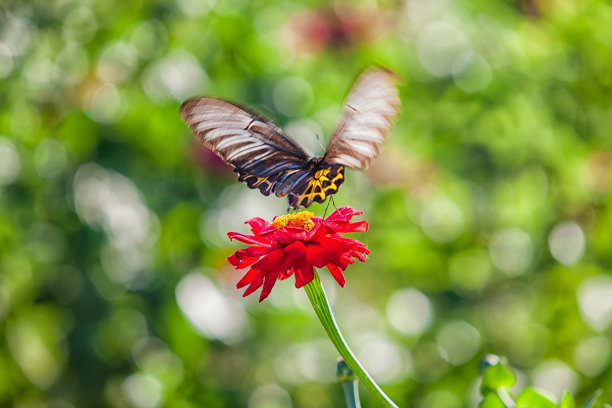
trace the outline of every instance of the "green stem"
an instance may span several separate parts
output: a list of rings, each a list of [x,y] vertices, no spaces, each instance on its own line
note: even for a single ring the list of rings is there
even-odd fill
[[[345,402],[348,408],[361,408],[358,389],[358,382],[355,374],[342,358],[336,363],[336,377],[342,388],[345,398]]]
[[[384,406],[394,408],[398,408],[396,404],[385,394],[364,369],[351,351],[339,330],[318,275],[315,270],[314,279],[304,287],[318,318],[322,324],[330,339],[340,354],[359,379]]]
[[[355,381],[343,383],[341,385],[345,398],[345,402],[348,408],[361,408],[358,391],[357,382],[355,379]]]

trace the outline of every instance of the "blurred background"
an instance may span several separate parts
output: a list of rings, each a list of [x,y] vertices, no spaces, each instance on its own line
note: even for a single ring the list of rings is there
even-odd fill
[[[304,292],[293,288],[293,279],[278,283],[269,298],[259,305],[256,294],[244,300],[234,286],[241,276],[228,265],[225,258],[242,245],[227,242],[227,231],[248,231],[243,221],[256,215],[269,219],[286,211],[286,199],[263,196],[236,182],[236,175],[196,142],[178,116],[179,103],[193,95],[215,95],[246,105],[271,118],[314,154],[321,154],[317,136],[326,144],[351,84],[360,72],[375,63],[393,68],[401,77],[402,112],[379,159],[367,172],[350,171],[334,202],[363,210],[371,231],[353,235],[371,248],[370,260],[349,267],[344,290],[321,273],[341,328],[360,359],[399,406],[454,408],[475,406],[478,401],[478,359],[491,352],[506,356],[519,375],[519,387],[533,385],[555,400],[568,388],[580,402],[597,389],[611,384],[612,267],[612,5],[598,0],[426,0],[342,2],[260,0],[81,0],[2,1],[0,11],[0,406],[69,408],[74,407],[343,407],[341,389],[334,381],[336,354],[311,310]],[[365,406],[377,405],[365,390],[362,397]],[[310,207],[322,215],[324,204]],[[612,401],[611,389],[601,399]]]

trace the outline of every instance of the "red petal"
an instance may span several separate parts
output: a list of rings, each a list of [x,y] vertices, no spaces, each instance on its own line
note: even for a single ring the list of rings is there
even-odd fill
[[[352,256],[357,258],[358,259],[362,262],[366,262],[367,260],[367,258],[361,253],[357,251],[355,251],[352,255]]]
[[[269,252],[270,252],[270,247],[252,246],[237,251],[236,254],[238,257],[245,256],[260,256],[264,255]]]
[[[262,247],[254,246],[250,247],[236,251],[236,253],[228,258],[229,262],[238,269],[241,269],[251,265],[257,261],[258,261],[260,257],[264,255],[270,251],[269,247]]]
[[[251,268],[244,276],[235,286],[239,289],[243,287],[252,282],[252,281],[255,277],[261,271],[254,270],[256,269]]]
[[[286,229],[280,230],[275,229],[269,236],[269,239],[278,243],[282,245],[286,245],[298,239],[297,234],[292,234],[291,232],[284,230]]]
[[[336,236],[331,236],[318,238],[315,242],[319,244],[323,247],[332,252],[338,257],[345,255],[345,256],[349,256],[355,249],[355,242],[359,242],[358,241],[342,237],[338,235],[334,235]]]
[[[314,279],[314,271],[313,266],[306,262],[302,261],[293,266],[294,268],[296,280],[295,287],[299,289]]]
[[[296,258],[289,254],[285,254],[285,256],[282,261],[282,263],[280,269],[281,271],[279,275],[279,279],[281,280],[285,279],[289,277],[294,273],[293,268],[294,263],[295,265],[296,259]]]
[[[257,235],[262,232],[271,228],[271,225],[266,221],[261,218],[258,217],[247,220],[245,223],[249,225],[251,227],[251,231],[255,234]]]
[[[298,258],[298,259],[304,256],[304,254],[306,251],[306,247],[303,242],[297,241],[296,241],[285,247],[285,252],[293,257]]]
[[[342,207],[333,213],[323,221],[324,224],[332,228],[336,232],[340,232],[344,233],[351,232],[357,232],[366,231],[368,228],[368,224],[365,220],[352,223],[350,221],[353,216],[363,214],[359,211],[356,211],[349,207]]]
[[[335,229],[336,232],[346,233],[355,232],[360,232],[367,231],[369,227],[369,223],[365,220],[361,220],[363,221],[352,222],[354,223],[348,223],[345,225],[338,225]]]
[[[251,257],[244,257],[240,258],[236,256],[236,254],[233,255],[229,257],[228,256],[228,261],[237,269],[242,269],[252,265],[254,263],[260,259],[260,257],[259,256]]]
[[[265,277],[263,286],[262,291],[260,295],[259,302],[263,301],[266,297],[267,298],[270,293],[276,282],[276,280],[279,274],[279,270],[275,269],[266,274]]]
[[[266,245],[270,245],[270,240],[256,236],[242,234],[235,232],[228,232],[227,234],[230,240],[236,239],[244,243],[251,244]]]
[[[320,268],[324,266],[338,258],[338,255],[333,251],[323,246],[318,243],[314,243],[306,246],[306,260],[315,267]]]
[[[253,268],[263,271],[266,273],[270,270],[274,269],[278,269],[278,265],[283,255],[283,249],[275,249],[270,252],[262,257],[258,262],[253,265]]]
[[[264,278],[271,274],[276,277],[280,271],[278,265],[283,255],[283,249],[276,249],[271,252],[261,257],[261,259],[253,265],[251,270],[238,284],[246,284],[247,278],[251,276],[251,271],[256,271],[256,275],[252,279],[251,283],[243,295],[243,296],[247,296],[262,286]]]
[[[235,253],[227,258],[228,262],[232,265],[235,266],[239,263],[239,259],[237,257]]]
[[[249,286],[243,294],[243,298],[249,295],[261,287],[265,274],[261,271],[256,271],[258,272],[257,274]]]
[[[345,287],[345,278],[344,276],[341,268],[335,265],[331,264],[330,263],[327,267],[334,278],[341,287]]]

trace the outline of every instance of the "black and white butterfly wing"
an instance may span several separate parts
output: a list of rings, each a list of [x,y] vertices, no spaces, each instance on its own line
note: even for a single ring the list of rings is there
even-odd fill
[[[259,189],[265,196],[273,192],[280,196],[286,195],[297,180],[309,177],[311,172],[307,169],[306,165],[310,157],[304,150],[272,122],[253,112],[226,101],[214,98],[193,98],[183,103],[180,108],[181,116],[201,143],[212,150],[226,162],[234,167],[236,172],[240,174],[239,180],[245,182],[250,188]]]
[[[392,71],[384,69],[375,69],[367,71],[360,76],[349,93],[342,112],[325,154],[323,161],[341,164],[351,168],[362,169],[366,168],[372,163],[386,139],[400,108],[400,101],[396,87],[396,76]]]

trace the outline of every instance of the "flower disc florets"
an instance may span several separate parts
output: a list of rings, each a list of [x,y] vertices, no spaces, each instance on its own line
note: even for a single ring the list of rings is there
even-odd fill
[[[321,268],[326,266],[337,282],[343,287],[345,283],[343,272],[349,264],[354,263],[354,258],[365,261],[370,251],[358,240],[343,237],[341,233],[366,231],[368,227],[367,221],[349,222],[353,216],[363,214],[348,207],[344,207],[337,210],[325,219],[314,217],[313,213],[306,211],[276,217],[271,224],[260,218],[254,218],[245,222],[251,226],[252,235],[241,234],[234,232],[227,233],[230,239],[236,239],[252,246],[240,250],[228,258],[229,262],[238,269],[251,267],[237,285],[238,289],[249,285],[243,296],[247,296],[263,286],[259,301],[261,301],[268,296],[277,280],[285,279],[295,274],[297,288],[304,286],[314,278],[314,267]]]
[[[281,229],[286,226],[295,227],[301,227],[309,231],[315,224],[312,220],[314,213],[307,211],[301,211],[295,213],[282,215],[275,218],[271,224],[271,226],[276,228]]]

